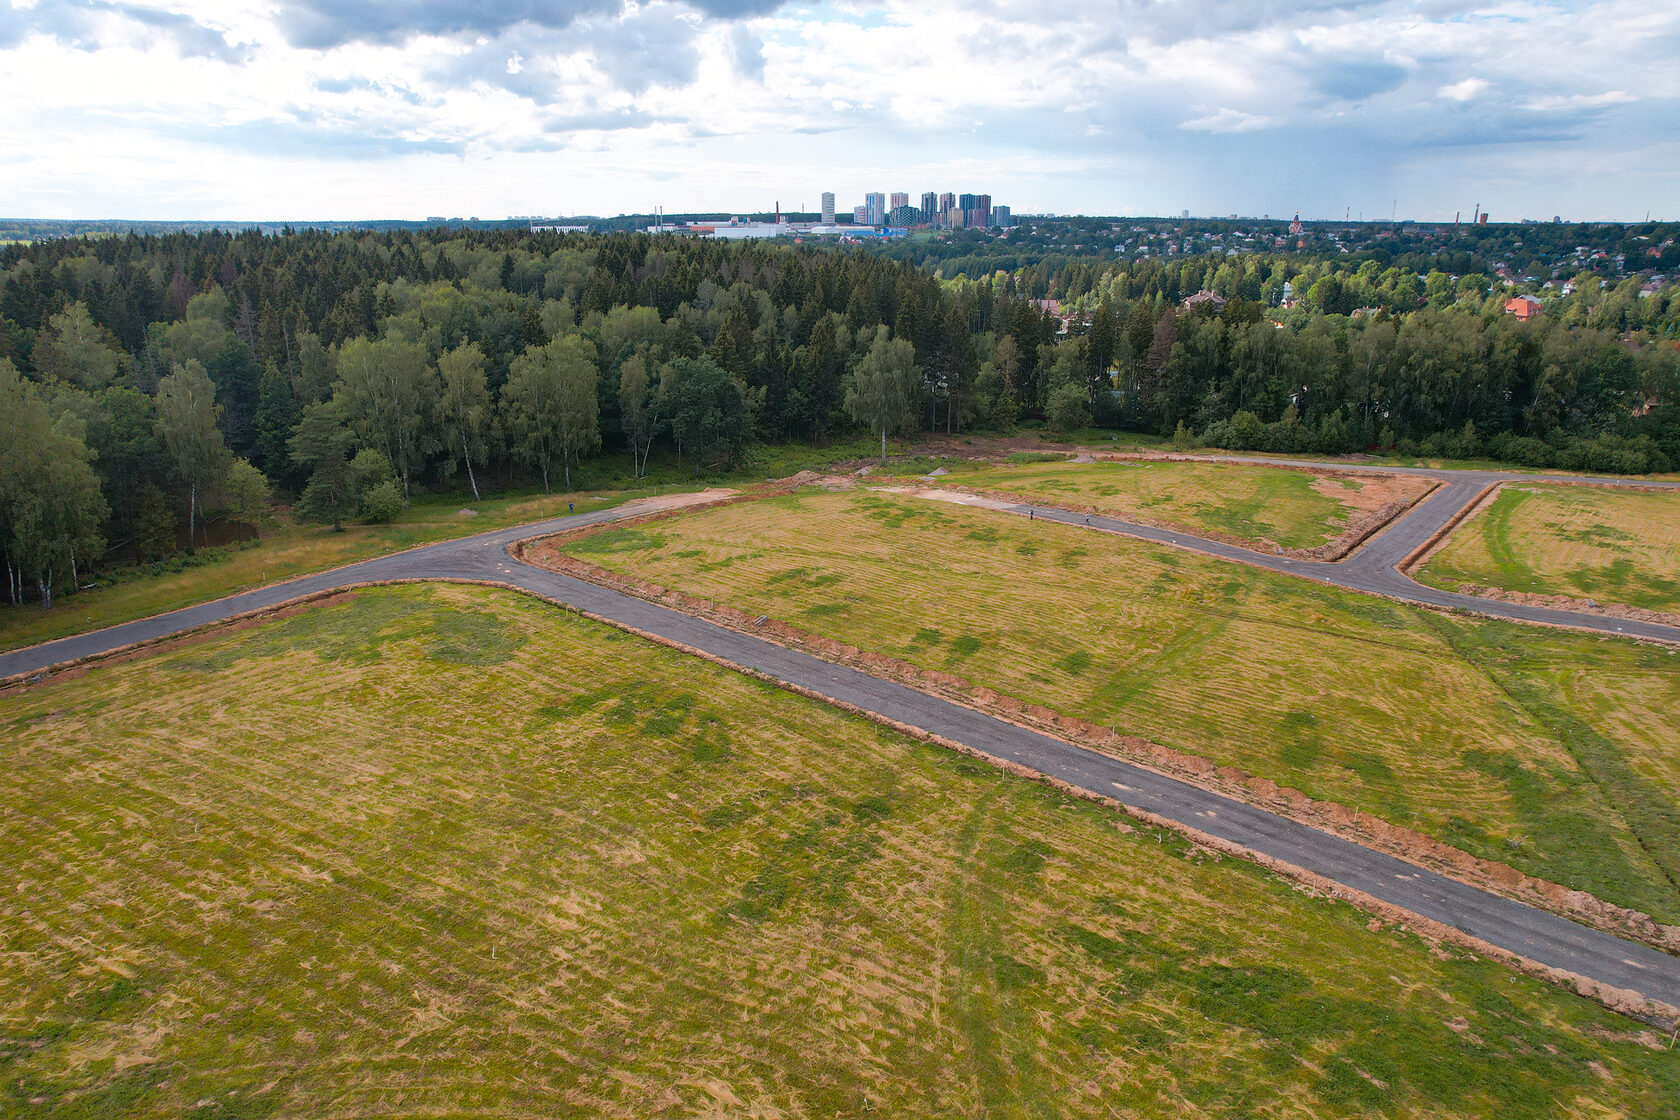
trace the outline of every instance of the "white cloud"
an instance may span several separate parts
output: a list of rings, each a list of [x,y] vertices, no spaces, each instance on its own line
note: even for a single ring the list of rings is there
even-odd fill
[[[1271,118],[1224,107],[1200,117],[1183,122],[1180,127],[1186,130],[1214,133],[1235,133],[1277,127],[1280,122]],[[1206,107],[1196,107],[1200,110]]]
[[[1117,9],[1068,0],[938,0],[769,7],[773,0],[515,0],[488,6],[454,0],[63,0],[26,7],[0,0],[0,212],[145,216],[354,216],[497,212],[613,212],[650,205],[741,209],[829,189],[985,190],[1020,209],[1143,209],[1339,213],[1346,207],[1447,216],[1490,166],[1525,166],[1497,210],[1611,213],[1616,194],[1680,197],[1672,140],[1680,113],[1680,6],[1608,0],[1514,7],[1497,0],[1328,0],[1222,5],[1116,0]],[[1615,185],[1586,169],[1613,164],[1626,170]]]
[[[1470,77],[1449,85],[1442,85],[1437,91],[1437,96],[1445,99],[1462,102],[1473,100],[1489,87],[1490,82],[1476,77]]]
[[[1639,99],[1623,90],[1612,90],[1597,94],[1549,95],[1529,98],[1522,103],[1524,108],[1547,112],[1574,109],[1593,109],[1635,102]]]

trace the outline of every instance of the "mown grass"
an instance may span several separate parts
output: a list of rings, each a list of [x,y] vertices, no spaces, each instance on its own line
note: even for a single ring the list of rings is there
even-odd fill
[[[1680,1069],[1655,1036],[1599,1007],[1460,952],[1437,953],[1398,929],[1368,929],[1366,915],[1101,808],[512,594],[483,588],[395,588],[0,699],[6,766],[0,772],[0,1113],[35,1116],[948,1116],[1675,1117]]]
[[[1069,462],[1062,454],[1038,455],[1017,454],[1002,462],[941,461],[950,483],[1018,496],[1021,500],[1040,504],[1090,506],[1109,516],[1202,532],[1215,532],[1248,541],[1296,549],[1312,548],[1332,541],[1365,510],[1399,497],[1416,498],[1428,489],[1427,479],[1385,478],[1376,482],[1258,466],[1184,461]],[[891,472],[900,477],[931,472],[914,463]],[[1374,501],[1362,494],[1373,484],[1387,497]]]
[[[932,669],[1267,778],[1424,832],[1471,852],[1673,922],[1680,919],[1680,832],[1671,810],[1680,790],[1680,654],[1667,649],[1441,614],[1077,527],[874,492],[801,494],[696,512],[657,523],[657,542],[628,554],[592,552],[586,539],[568,547],[601,564]]]
[[[1450,541],[1417,574],[1423,582],[1452,590],[1465,583],[1515,592],[1561,595],[1663,611],[1680,611],[1680,493],[1526,483],[1506,485],[1486,508],[1460,527]]]

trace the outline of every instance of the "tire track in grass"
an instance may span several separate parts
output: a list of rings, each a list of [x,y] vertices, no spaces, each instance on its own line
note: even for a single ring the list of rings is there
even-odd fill
[[[1452,622],[1431,612],[1419,612],[1441,635],[1454,655],[1551,736],[1573,761],[1577,770],[1597,793],[1601,811],[1619,822],[1665,885],[1666,911],[1643,902],[1640,907],[1660,920],[1671,921],[1680,910],[1680,824],[1663,810],[1669,804],[1659,789],[1629,766],[1614,743],[1578,718],[1560,711],[1528,686],[1486,664],[1475,649],[1462,644]],[[1624,851],[1607,832],[1599,837],[1600,847],[1620,853]],[[1637,889],[1640,880],[1629,866],[1629,889]],[[1520,806],[1525,799],[1513,788],[1512,802]],[[1553,859],[1557,871],[1567,873],[1569,866]],[[1600,862],[1594,873],[1608,874]],[[1564,874],[1557,881],[1571,886]]]
[[[995,912],[997,901],[982,879],[984,864],[977,858],[982,842],[982,830],[988,825],[1001,790],[994,788],[983,795],[975,804],[953,838],[953,887],[948,905],[950,931],[954,951],[950,953],[954,974],[951,978],[959,1028],[967,1044],[967,1064],[972,1072],[970,1085],[983,1090],[982,1108],[987,1116],[1025,1115],[1019,1111],[1019,1080],[1012,1067],[1000,1054],[1003,1039],[998,1027],[1002,1014],[991,946],[996,942]]]

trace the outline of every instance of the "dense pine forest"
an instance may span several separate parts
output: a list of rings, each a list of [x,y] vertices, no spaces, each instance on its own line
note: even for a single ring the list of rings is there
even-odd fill
[[[663,237],[436,229],[368,232],[190,233],[54,239],[0,249],[0,537],[10,602],[50,596],[104,566],[155,560],[205,543],[209,526],[259,523],[274,500],[321,524],[393,518],[422,489],[571,488],[580,464],[613,454],[639,477],[656,447],[696,473],[744,465],[761,444],[930,430],[1123,427],[1233,448],[1329,453],[1381,449],[1617,472],[1668,470],[1680,461],[1680,368],[1673,291],[1591,283],[1524,323],[1504,313],[1504,290],[1484,276],[1349,260],[1209,252],[1180,260],[1087,261],[1034,250],[995,270],[969,272],[865,250]],[[1183,300],[1204,288],[1227,298],[1188,310]]]

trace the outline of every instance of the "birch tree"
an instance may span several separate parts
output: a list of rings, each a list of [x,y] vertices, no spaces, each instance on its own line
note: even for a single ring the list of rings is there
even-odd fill
[[[48,327],[35,344],[33,359],[37,370],[49,377],[56,377],[90,391],[96,391],[109,385],[120,373],[122,355],[110,332],[93,321],[84,302],[74,302],[48,320]]]
[[[474,458],[483,463],[488,451],[485,433],[490,404],[486,380],[484,355],[477,343],[467,343],[443,354],[438,362],[442,385],[442,394],[438,411],[452,457],[458,455],[466,470],[473,500],[481,500],[473,468]]]
[[[342,396],[349,421],[364,442],[385,452],[400,476],[405,502],[410,496],[410,474],[422,466],[426,454],[437,447],[429,429],[429,412],[440,396],[437,373],[423,344],[407,341],[393,333],[377,340],[361,337],[346,343],[340,351],[338,394]]]
[[[0,548],[6,555],[9,593],[18,602],[26,579],[35,583],[43,609],[51,608],[56,574],[68,571],[73,589],[78,580],[78,564],[99,558],[105,547],[98,530],[108,510],[77,419],[66,414],[56,424],[36,389],[23,381],[10,361],[0,358]]]
[[[567,335],[541,347],[531,346],[512,362],[502,397],[503,415],[520,457],[541,471],[546,493],[550,488],[549,475],[554,457],[561,458],[568,492],[570,488],[569,468],[573,459],[600,446],[593,345],[577,335]]]
[[[886,456],[886,440],[889,433],[906,428],[915,421],[917,400],[922,381],[920,369],[915,365],[913,345],[906,339],[891,339],[888,328],[880,325],[870,348],[853,372],[845,393],[844,408],[855,421],[880,434],[882,461]]]
[[[195,547],[197,515],[201,492],[219,484],[232,464],[232,458],[217,424],[220,409],[215,400],[215,387],[197,360],[190,360],[160,381],[156,400],[157,430],[167,449],[178,477],[187,484],[189,493],[189,551]]]
[[[653,371],[645,353],[637,352],[628,357],[621,366],[618,393],[622,426],[632,452],[633,476],[638,479],[645,477],[648,455],[660,422],[660,409],[664,394],[651,387]]]

